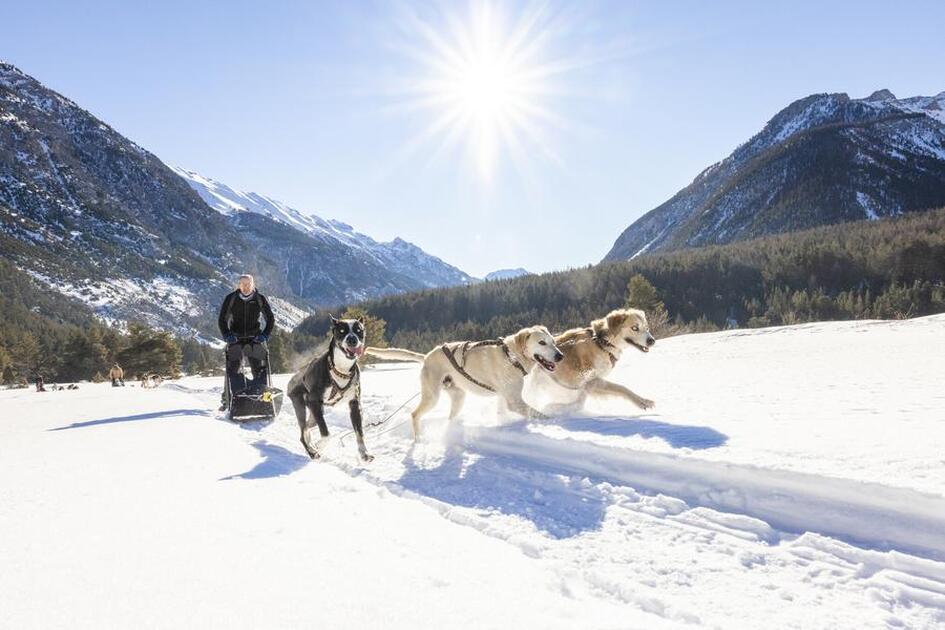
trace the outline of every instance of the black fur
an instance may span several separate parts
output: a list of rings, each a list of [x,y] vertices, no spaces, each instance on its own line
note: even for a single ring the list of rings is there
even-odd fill
[[[364,328],[362,320],[337,320],[332,317],[331,340],[327,351],[313,360],[290,380],[287,393],[293,404],[301,432],[300,439],[310,457],[316,460],[320,455],[315,447],[308,439],[308,432],[317,425],[321,437],[328,437],[329,431],[324,416],[324,404],[333,405],[350,392],[353,396],[348,403],[352,427],[355,433],[361,458],[368,462],[374,458],[368,454],[364,444],[360,395],[360,370],[357,363],[358,354],[354,354],[355,361],[351,368],[350,379],[343,379],[332,373],[333,358],[337,349],[350,359],[353,340],[358,340],[353,349],[364,348]]]

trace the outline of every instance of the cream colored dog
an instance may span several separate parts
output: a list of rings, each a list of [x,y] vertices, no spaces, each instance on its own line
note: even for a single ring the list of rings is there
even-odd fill
[[[449,342],[438,346],[425,355],[407,350],[392,348],[368,348],[365,354],[383,359],[411,361],[422,363],[421,374],[421,400],[412,413],[412,423],[415,440],[420,436],[420,419],[435,406],[443,390],[451,399],[450,419],[454,419],[461,411],[467,393],[498,396],[507,409],[528,417],[543,417],[540,413],[530,407],[522,397],[524,377],[536,364],[549,374],[553,374],[564,356],[556,345],[554,338],[545,326],[531,326],[501,339],[475,342]]]
[[[552,415],[580,411],[585,404],[588,394],[615,397],[627,400],[644,410],[651,408],[655,402],[642,397],[625,387],[604,379],[610,373],[625,350],[634,348],[646,354],[656,341],[650,332],[645,313],[636,309],[619,309],[611,312],[603,318],[594,320],[588,328],[571,329],[555,337],[556,343],[564,354],[564,359],[559,363],[558,368],[545,376],[562,387],[575,393],[571,402],[549,406],[546,411]],[[540,380],[535,384],[540,388]]]

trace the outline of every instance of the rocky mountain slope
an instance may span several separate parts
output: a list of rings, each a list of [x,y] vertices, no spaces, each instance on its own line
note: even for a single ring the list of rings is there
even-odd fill
[[[380,244],[339,224],[333,224],[273,205],[272,212],[218,212],[218,205],[211,208],[185,180],[154,156],[69,100],[9,64],[0,62],[0,255],[41,283],[86,304],[99,318],[119,324],[133,320],[184,333],[214,334],[216,309],[236,274],[250,270],[273,298],[281,327],[291,327],[316,305],[329,305],[415,289],[466,282],[468,276],[401,240]],[[328,224],[333,234],[315,229]]]
[[[852,99],[846,94],[817,94],[798,100],[779,112],[762,130],[725,159],[701,172],[690,185],[628,227],[618,238],[604,260],[628,259],[644,253],[723,243],[828,224],[896,215],[945,206],[945,91],[934,97],[897,98],[887,90],[880,90],[863,99]]]
[[[240,222],[247,218],[240,213],[254,213],[291,227],[328,246],[342,245],[351,249],[352,255],[359,259],[359,267],[380,275],[399,274],[405,278],[403,290],[467,284],[476,280],[460,270],[427,253],[415,245],[399,238],[389,242],[377,242],[369,236],[357,232],[349,225],[337,220],[326,220],[316,215],[303,213],[273,198],[253,192],[243,192],[190,170],[172,166],[171,168],[187,182],[210,207]],[[379,292],[364,291],[368,298]]]

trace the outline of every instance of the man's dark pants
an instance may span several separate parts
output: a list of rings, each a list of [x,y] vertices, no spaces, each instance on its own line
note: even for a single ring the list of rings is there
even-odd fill
[[[226,373],[230,391],[237,392],[243,390],[242,383],[237,382],[243,357],[247,357],[253,376],[253,381],[248,387],[252,390],[259,390],[268,385],[268,349],[265,342],[256,342],[251,339],[245,339],[228,345],[226,352]]]

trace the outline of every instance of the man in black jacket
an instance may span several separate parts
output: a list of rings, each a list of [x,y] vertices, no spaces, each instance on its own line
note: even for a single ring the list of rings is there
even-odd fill
[[[274,317],[268,300],[256,290],[252,275],[245,274],[239,277],[239,288],[225,297],[220,313],[218,323],[221,334],[228,345],[226,351],[226,373],[231,392],[238,392],[244,389],[237,379],[243,356],[247,357],[253,374],[252,389],[260,389],[268,384],[268,366],[266,362],[268,351],[266,344],[274,327]],[[265,318],[265,328],[260,327],[260,314]]]

